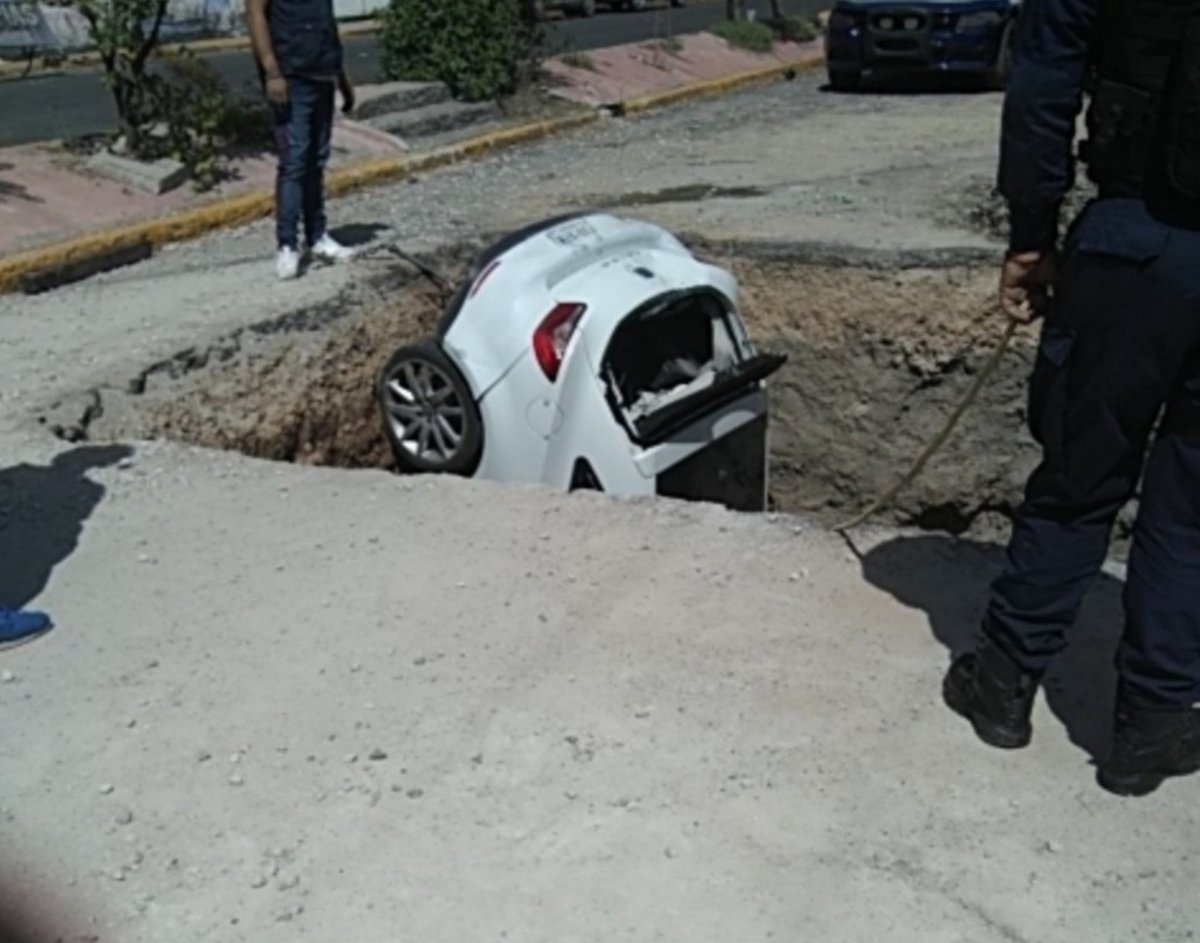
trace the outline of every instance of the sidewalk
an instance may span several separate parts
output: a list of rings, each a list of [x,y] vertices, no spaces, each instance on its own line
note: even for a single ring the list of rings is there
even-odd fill
[[[230,163],[230,179],[208,193],[196,193],[187,184],[160,196],[123,186],[89,171],[86,158],[71,154],[59,141],[0,150],[0,257],[60,242],[82,234],[156,218],[250,192],[268,190],[273,184],[275,160],[270,152],[239,157]],[[375,158],[404,153],[401,147],[366,126],[338,117],[335,124],[331,168],[339,168]]]
[[[652,93],[672,91],[693,84],[764,68],[769,65],[811,65],[821,58],[820,43],[777,42],[770,54],[759,54],[735,48],[712,33],[699,33],[670,40],[662,40],[611,47],[573,56],[568,55],[551,60],[544,68],[551,94],[584,104],[600,106],[629,101]]]
[[[186,185],[160,197],[137,191],[89,172],[85,159],[71,154],[60,142],[0,149],[0,258],[59,243],[98,231],[169,216],[180,211],[271,190],[274,158],[268,153],[240,158],[233,162],[231,179],[206,194],[196,194]],[[657,43],[639,43],[595,51],[582,60],[588,68],[573,67],[554,59],[544,69],[549,94],[588,107],[611,106],[666,92],[679,92],[707,82],[701,91],[720,92],[722,79],[736,81],[774,67],[811,65],[821,61],[819,44],[779,44],[772,55],[758,55],[736,50],[708,33],[682,37],[669,50]],[[335,127],[332,169],[351,168],[370,161],[403,155],[403,145],[363,124],[339,118]]]

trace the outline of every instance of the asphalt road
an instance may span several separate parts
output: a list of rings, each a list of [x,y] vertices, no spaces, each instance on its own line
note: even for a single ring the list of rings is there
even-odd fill
[[[73,71],[0,82],[0,146],[104,132],[112,128],[116,118],[110,97],[99,72]],[[701,30],[724,17],[725,0],[692,0],[685,8],[650,9],[639,13],[605,12],[589,19],[571,18],[547,24],[553,50],[584,50]],[[376,40],[373,35],[348,38],[345,42],[348,67],[354,80],[359,83],[378,82],[382,77]],[[241,50],[207,55],[203,57],[236,90],[255,79],[250,52]],[[829,4],[826,0],[785,0],[785,10],[792,15],[812,15]]]

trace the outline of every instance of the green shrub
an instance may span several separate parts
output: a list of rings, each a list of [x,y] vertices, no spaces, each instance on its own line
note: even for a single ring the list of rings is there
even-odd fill
[[[397,80],[440,81],[447,85],[455,97],[469,101],[493,100],[514,92],[523,79],[535,71],[542,44],[541,30],[521,15],[521,0],[392,0],[384,14],[380,40],[382,64],[387,77]]]
[[[798,42],[808,42],[816,38],[819,34],[819,27],[813,20],[802,17],[787,17],[783,19],[768,21],[768,25],[780,40]]]
[[[593,59],[587,53],[579,52],[572,52],[564,54],[560,57],[563,64],[574,69],[597,72],[597,67]]]
[[[166,135],[159,140],[159,149],[188,166],[193,187],[200,192],[209,190],[228,176],[226,159],[231,151],[262,151],[274,146],[269,113],[261,101],[261,95],[237,97],[213,68],[206,62],[187,53],[167,62],[168,75],[157,92],[161,117],[166,126]]]
[[[226,84],[210,66],[189,52],[167,61],[167,75],[148,70],[149,61],[159,46],[160,28],[166,13],[167,0],[77,0],[77,7],[89,22],[91,37],[105,68],[105,80],[113,95],[124,151],[134,158],[148,160],[171,156],[187,166],[194,188],[201,191],[213,188],[225,175],[225,146],[267,139],[265,110],[260,105],[252,111],[243,103],[234,101]]]
[[[710,28],[710,32],[725,40],[730,46],[748,51],[759,53],[769,53],[773,47],[775,35],[771,27],[759,21],[741,20],[728,20],[717,23]]]
[[[158,93],[158,104],[167,128],[165,145],[170,155],[186,165],[190,173],[193,187],[202,192],[213,188],[222,179],[223,129],[228,120],[231,106],[229,90],[219,75],[204,61],[188,56],[171,61],[169,68],[172,78],[162,83]]]

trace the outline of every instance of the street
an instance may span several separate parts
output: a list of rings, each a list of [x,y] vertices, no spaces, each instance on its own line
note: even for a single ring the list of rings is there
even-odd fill
[[[0,82],[0,146],[105,132],[112,128],[116,118],[111,99],[99,71],[71,71]],[[551,52],[585,50],[702,30],[724,17],[725,0],[694,0],[683,8],[650,9],[639,13],[603,12],[590,19],[571,18],[547,23]],[[383,80],[375,35],[349,37],[345,42],[349,72],[356,83],[373,83]],[[207,55],[202,58],[235,90],[240,90],[257,79],[248,49]],[[826,0],[786,0],[785,9],[791,15],[814,15],[829,4]]]

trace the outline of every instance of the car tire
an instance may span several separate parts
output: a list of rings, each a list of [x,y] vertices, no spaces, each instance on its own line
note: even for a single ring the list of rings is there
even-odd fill
[[[681,8],[687,5],[686,4],[687,0],[670,0],[670,6],[674,8]]]
[[[436,473],[471,476],[477,468],[482,454],[483,436],[482,421],[472,392],[461,372],[435,341],[425,341],[396,350],[380,370],[376,385],[376,400],[384,425],[384,430],[400,470],[406,473]]]
[[[851,92],[856,91],[862,86],[862,73],[839,71],[828,73],[829,84],[831,89],[837,92]]]
[[[647,0],[626,0],[625,7],[628,11],[635,12],[643,12],[647,7]]]
[[[588,18],[595,16],[597,9],[597,0],[580,0],[574,11],[581,17]]]
[[[1007,87],[1012,67],[1015,37],[1015,22],[1010,22],[1003,32],[996,60],[992,68],[986,76],[985,80],[987,88],[994,91],[1004,91]]]

